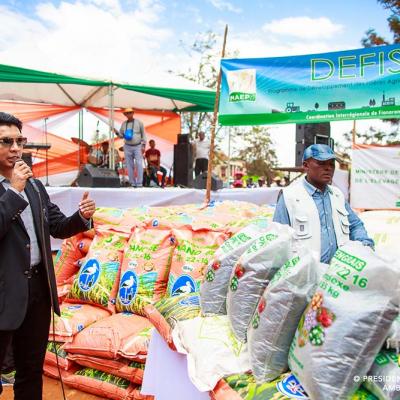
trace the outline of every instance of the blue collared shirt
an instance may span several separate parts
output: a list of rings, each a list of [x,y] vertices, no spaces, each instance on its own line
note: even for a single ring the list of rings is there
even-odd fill
[[[337,249],[337,241],[333,223],[331,202],[329,194],[332,190],[328,187],[323,192],[316,188],[304,179],[304,186],[307,191],[314,201],[318,210],[321,228],[321,256],[320,261],[324,263],[329,263]],[[374,247],[374,242],[368,236],[363,223],[351,208],[347,201],[345,203],[346,210],[349,214],[348,217],[350,225],[350,240],[356,241],[360,241],[364,244],[369,246]],[[280,196],[277,203],[273,219],[273,221],[283,224],[291,225],[288,212],[284,201],[284,197]]]

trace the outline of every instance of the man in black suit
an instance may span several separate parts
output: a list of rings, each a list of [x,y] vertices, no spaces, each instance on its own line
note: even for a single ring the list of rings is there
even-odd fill
[[[31,180],[32,174],[30,169],[21,159],[23,146],[27,141],[22,135],[22,122],[11,115],[0,112],[0,371],[7,347],[12,342],[16,372],[14,388],[15,400],[42,400],[42,371],[48,336],[52,307],[55,313],[60,314],[50,246],[50,235],[57,238],[67,238],[90,228],[91,218],[95,211],[94,201],[89,199],[86,191],[79,205],[79,211],[69,217],[65,216],[56,205],[52,204],[44,187],[39,180]]]

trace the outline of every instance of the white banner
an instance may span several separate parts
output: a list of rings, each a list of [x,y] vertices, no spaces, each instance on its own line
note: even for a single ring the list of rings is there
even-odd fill
[[[351,181],[351,204],[353,208],[376,209],[400,209],[400,146],[357,146],[353,151]]]

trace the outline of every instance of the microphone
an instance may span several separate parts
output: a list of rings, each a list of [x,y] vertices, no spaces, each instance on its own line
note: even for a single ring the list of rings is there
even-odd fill
[[[26,180],[29,181],[32,186],[33,186],[34,190],[38,193],[40,193],[39,189],[33,177],[30,177]],[[17,159],[14,165],[20,161],[24,163],[25,163],[23,159],[22,158],[18,158],[20,159]]]

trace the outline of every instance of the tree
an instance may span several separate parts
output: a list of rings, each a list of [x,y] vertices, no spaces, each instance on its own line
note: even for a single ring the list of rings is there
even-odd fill
[[[276,166],[277,162],[277,158],[275,150],[267,128],[259,126],[253,126],[250,130],[246,130],[242,133],[242,137],[245,143],[245,147],[239,151],[239,158],[245,162],[248,175],[252,175],[265,176],[267,180],[268,186],[271,184],[274,174],[272,168]]]
[[[400,12],[400,1],[396,0],[377,0],[385,9],[389,9],[393,14],[387,19],[390,31],[393,35],[392,43],[400,43],[400,18],[399,20]],[[375,29],[371,28],[366,31],[366,35],[361,42],[364,47],[370,47],[389,44],[391,42],[376,33]]]
[[[168,71],[170,72],[206,87],[215,90],[217,84],[219,60],[220,54],[216,49],[217,39],[217,35],[211,31],[198,34],[192,44],[188,45],[180,40],[180,45],[188,55],[190,59],[198,60],[193,67],[184,72],[180,71]],[[207,131],[211,125],[212,119],[212,113],[202,112],[184,112],[181,116],[183,130],[189,133],[191,139],[195,138],[200,131]]]
[[[392,43],[400,43],[400,0],[377,0],[379,4],[381,4],[383,8],[391,10],[392,13],[390,17],[387,19],[390,31],[393,35]],[[361,40],[361,44],[365,47],[372,47],[376,46],[387,45],[391,42],[387,40],[380,35],[376,33],[375,29],[371,28],[366,31],[366,36]],[[390,123],[394,125],[398,125],[400,121],[399,119],[386,119],[385,121]]]
[[[400,134],[397,128],[389,133],[384,132],[377,129],[371,126],[368,130],[363,133],[356,132],[355,137],[356,143],[361,144],[367,144],[371,145],[375,144],[382,145],[396,145],[400,144]],[[352,145],[352,131],[343,134],[343,141],[335,143],[335,148],[338,153],[341,153],[344,158],[350,159],[350,152]]]

